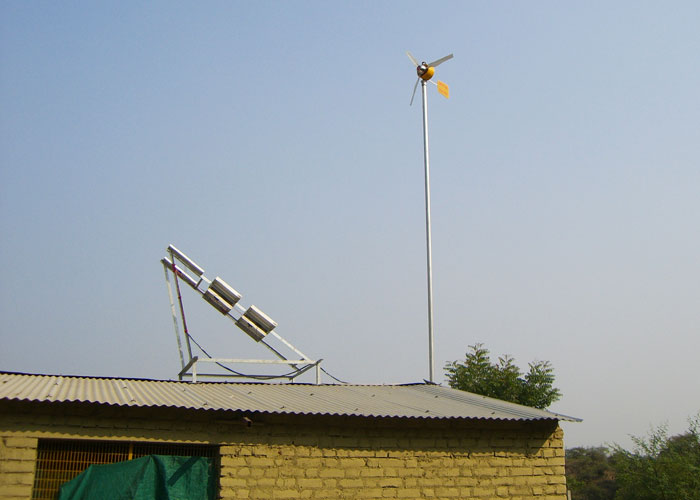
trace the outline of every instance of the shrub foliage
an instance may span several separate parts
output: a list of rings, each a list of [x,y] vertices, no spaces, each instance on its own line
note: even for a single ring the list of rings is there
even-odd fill
[[[529,363],[529,369],[527,373],[523,373],[515,364],[515,360],[508,355],[499,357],[497,363],[492,363],[487,349],[481,344],[470,345],[464,361],[454,361],[445,365],[445,370],[450,387],[528,406],[543,409],[560,399],[561,393],[554,385],[554,373],[551,364],[547,361],[540,361]]]

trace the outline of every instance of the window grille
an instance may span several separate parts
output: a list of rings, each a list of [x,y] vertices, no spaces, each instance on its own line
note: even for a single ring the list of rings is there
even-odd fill
[[[142,457],[153,454],[187,456],[200,456],[214,458],[215,470],[218,470],[219,450],[217,446],[164,443],[140,442],[126,442],[79,440],[40,439],[38,444],[36,469],[32,500],[55,500],[58,496],[58,492],[61,485],[77,476],[89,466],[95,464],[108,464]]]

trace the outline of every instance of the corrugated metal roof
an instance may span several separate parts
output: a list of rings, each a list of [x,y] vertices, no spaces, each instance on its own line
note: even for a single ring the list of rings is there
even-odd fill
[[[44,375],[0,372],[0,400],[51,402],[76,402],[130,407],[164,407],[200,410],[212,410],[307,415],[325,415],[425,419],[549,420],[578,421],[578,419],[432,384],[386,385],[327,385],[201,382],[197,383],[155,380]]]

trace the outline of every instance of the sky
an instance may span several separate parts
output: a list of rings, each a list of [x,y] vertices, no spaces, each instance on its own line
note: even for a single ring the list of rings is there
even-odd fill
[[[450,84],[449,101],[428,85],[429,114],[436,381],[445,383],[443,365],[463,358],[470,345],[482,342],[494,357],[510,354],[524,370],[534,360],[550,360],[563,396],[551,410],[584,419],[582,423],[563,423],[566,447],[623,444],[665,422],[672,434],[687,430],[687,419],[700,411],[700,54],[700,3],[681,0],[667,3],[645,1],[539,2],[233,2],[0,2],[0,370],[30,373],[174,379],[181,368],[161,259],[171,243],[202,265],[208,278],[220,276],[243,294],[242,305],[255,304],[280,324],[276,331],[341,380],[363,384],[420,382],[429,377],[423,151],[420,96],[408,106],[416,76],[406,51],[428,62],[454,52],[455,58],[438,67],[435,78]],[[212,356],[266,358],[268,353],[186,288],[182,292],[190,332]]]

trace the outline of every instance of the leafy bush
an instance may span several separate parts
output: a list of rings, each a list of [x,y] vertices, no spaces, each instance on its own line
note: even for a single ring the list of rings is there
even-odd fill
[[[616,445],[614,449],[615,458],[614,463],[619,488],[616,498],[623,500],[700,500],[700,412],[690,422],[689,430],[681,435],[668,437],[667,426],[663,425],[651,430],[648,437],[632,437],[635,447],[633,451],[628,451]]]
[[[450,387],[528,406],[543,409],[562,397],[559,389],[553,387],[554,379],[553,369],[549,361],[541,361],[530,363],[528,372],[524,374],[514,363],[514,359],[507,355],[498,358],[498,363],[491,363],[488,350],[484,348],[482,343],[470,346],[471,351],[466,353],[465,362],[454,361],[445,365],[445,369]]]

